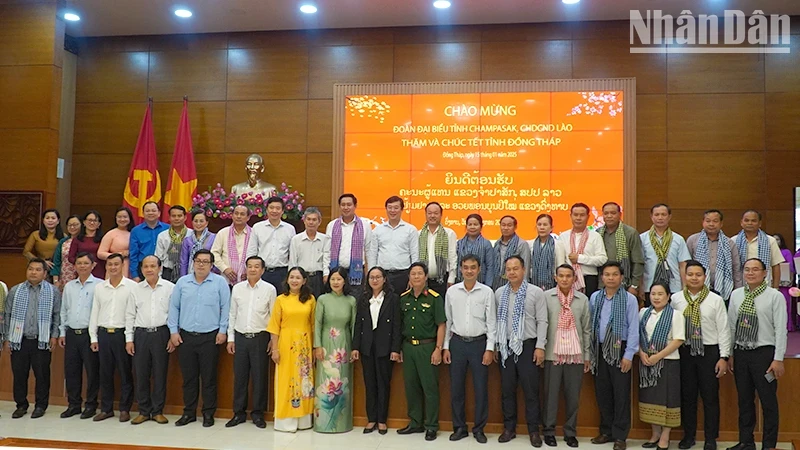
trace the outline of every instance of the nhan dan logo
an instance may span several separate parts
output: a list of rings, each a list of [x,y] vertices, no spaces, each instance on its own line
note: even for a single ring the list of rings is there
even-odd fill
[[[630,53],[790,53],[790,16],[776,14],[766,15],[760,10],[756,10],[750,16],[739,10],[725,10],[723,18],[713,14],[709,15],[703,14],[695,16],[690,10],[685,10],[677,17],[667,14],[663,14],[661,10],[647,10],[644,15],[638,10],[630,10]]]

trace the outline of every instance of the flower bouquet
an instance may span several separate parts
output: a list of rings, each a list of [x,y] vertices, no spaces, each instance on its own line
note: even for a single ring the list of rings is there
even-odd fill
[[[268,196],[264,196],[258,193],[246,193],[239,196],[226,191],[218,182],[214,188],[209,187],[210,190],[197,195],[193,198],[192,209],[198,209],[204,211],[205,215],[210,218],[231,219],[235,207],[242,205],[248,208],[250,215],[262,218],[266,216]],[[282,182],[280,188],[276,190],[276,195],[284,201],[285,207],[282,219],[297,220],[301,219],[304,206],[304,194],[292,189],[291,185]]]

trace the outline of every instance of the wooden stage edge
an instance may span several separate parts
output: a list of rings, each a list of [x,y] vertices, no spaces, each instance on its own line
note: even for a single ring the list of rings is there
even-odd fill
[[[109,448],[109,444],[93,443],[65,441],[45,440],[17,438],[0,439],[0,447],[47,448],[85,450],[104,450]],[[184,450],[183,448],[173,447],[160,447],[113,444],[114,449],[127,450]]]

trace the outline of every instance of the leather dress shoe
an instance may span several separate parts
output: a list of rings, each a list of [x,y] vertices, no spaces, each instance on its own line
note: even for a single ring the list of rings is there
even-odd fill
[[[31,416],[32,419],[36,419],[42,417],[45,413],[45,409],[37,407],[36,407],[32,413]]]
[[[94,416],[93,420],[94,422],[98,422],[114,417],[114,415],[113,411],[109,412],[101,412],[95,416]]]
[[[466,428],[458,428],[454,430],[454,431],[449,437],[450,442],[451,441],[456,441],[460,440],[469,436],[469,434]]]
[[[378,430],[379,434],[384,435],[386,435],[388,432],[388,428],[386,424],[382,424],[378,424]],[[385,428],[380,428],[380,425],[383,425],[384,427]]]
[[[657,441],[655,442],[647,441],[642,444],[642,448],[651,449],[655,448],[658,446],[658,442]]]
[[[127,411],[122,411],[120,412],[119,421],[122,422],[127,422],[131,420],[130,413]]]
[[[432,441],[436,439],[438,434],[439,433],[435,430],[427,430],[425,433],[425,440],[428,441]]]
[[[377,423],[375,423],[370,427],[366,427],[364,428],[362,433],[365,434],[367,434],[372,433],[372,432],[377,430]]]
[[[81,410],[80,407],[69,407],[69,408],[60,414],[60,418],[69,418],[76,415],[81,414]]]
[[[505,429],[503,432],[499,437],[498,440],[499,443],[505,443],[510,441],[516,437],[516,433],[513,431]]]
[[[213,426],[215,422],[213,415],[204,415],[202,426],[207,428]]]
[[[567,445],[572,448],[576,448],[579,446],[579,442],[575,436],[566,436],[564,439]]]
[[[542,440],[538,432],[533,432],[529,434],[531,444],[533,447],[540,448],[542,445]]]
[[[475,431],[473,434],[476,441],[481,444],[486,444],[488,440],[484,432],[482,431]]]
[[[196,416],[190,416],[183,414],[175,423],[175,425],[179,427],[184,426],[197,420]]]
[[[622,440],[614,440],[613,450],[626,450],[627,446],[626,441]]]
[[[591,443],[594,444],[604,444],[612,441],[613,440],[611,436],[603,434],[601,434],[591,439]]]
[[[423,427],[413,428],[409,425],[404,428],[397,430],[397,434],[404,435],[406,435],[425,432],[425,430]]]
[[[80,419],[88,419],[94,417],[96,413],[96,409],[90,409],[86,408],[81,414]]]
[[[229,420],[225,425],[226,428],[229,428],[234,427],[246,421],[246,417],[244,416],[238,415],[234,415],[234,417]]]
[[[157,414],[152,417],[152,420],[159,424],[166,424],[170,421],[162,414]]]
[[[717,444],[715,440],[710,440],[712,441],[705,441],[704,446],[704,450],[717,450]]]
[[[151,420],[150,416],[143,414],[138,414],[132,421],[131,419],[131,424],[134,425],[138,425],[147,421]]]
[[[742,443],[740,442],[735,445],[731,447],[728,447],[727,450],[755,450],[755,444],[751,443]]]
[[[257,416],[251,416],[253,424],[257,427],[262,429],[266,428],[267,425],[265,420],[264,420],[263,416],[255,415]]]
[[[27,408],[17,408],[12,414],[12,419],[17,419],[23,417],[26,413],[27,415]]]
[[[553,447],[557,446],[557,442],[555,436],[549,435],[545,435],[543,440],[546,445],[550,447]]]
[[[694,438],[688,439],[690,438],[684,438],[679,442],[678,447],[678,448],[682,450],[686,450],[692,448],[695,444],[696,442]]]

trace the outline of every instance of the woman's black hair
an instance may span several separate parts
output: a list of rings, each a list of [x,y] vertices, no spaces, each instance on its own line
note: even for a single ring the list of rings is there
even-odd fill
[[[79,228],[82,223],[81,218],[79,215],[75,214],[71,215],[64,221],[65,225],[68,225],[69,221],[74,218],[75,219],[79,222]],[[66,231],[65,236],[69,233],[67,232]]]
[[[102,219],[98,211],[94,210],[89,210],[83,217],[81,221],[81,230],[77,237],[82,243],[86,235],[86,228],[84,223],[90,215],[94,215],[99,223],[98,227],[92,240],[96,243],[100,243],[103,237],[102,230]]]
[[[116,220],[116,216],[119,212],[123,211],[127,212],[129,219],[129,223],[126,228],[130,233],[134,227],[134,220],[132,211],[129,208],[125,207],[119,207],[115,212],[115,228],[119,228],[118,227]]]
[[[338,273],[344,280],[343,291],[343,295],[350,295],[351,287],[349,283],[347,269],[340,266],[330,272],[328,279],[324,287],[323,291],[327,293],[333,292],[330,283],[332,275]]]
[[[657,286],[661,286],[665,291],[667,295],[668,303],[670,302],[671,292],[669,285],[669,284],[663,281],[656,281],[651,285],[650,290],[651,292],[653,287]]]
[[[64,232],[62,226],[60,222],[61,216],[58,210],[54,208],[51,208],[44,211],[41,216],[39,232],[39,236],[42,241],[47,239],[48,232],[43,222],[44,217],[50,212],[54,213],[59,220],[55,229],[54,235],[57,240],[61,240],[64,236]]]
[[[299,299],[301,303],[305,303],[307,301],[313,296],[310,288],[308,285],[308,273],[301,267],[297,266],[289,269],[287,273],[287,277],[283,284],[283,294],[288,296],[291,292],[290,288],[288,284],[288,277],[293,271],[297,270],[301,275],[306,282],[301,286],[299,295]]]
[[[390,294],[394,292],[391,283],[389,283],[387,271],[379,266],[372,267],[365,275],[363,282],[363,288],[359,300],[359,307],[365,308],[369,306],[369,301],[372,297],[372,288],[369,284],[369,274],[376,270],[380,272],[384,279],[383,291],[385,299]]]

